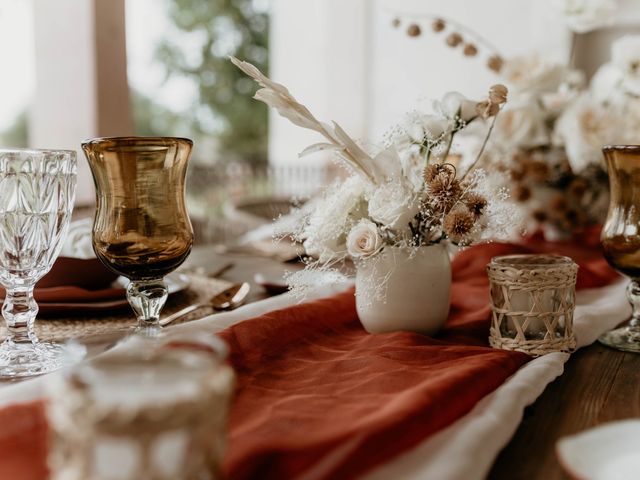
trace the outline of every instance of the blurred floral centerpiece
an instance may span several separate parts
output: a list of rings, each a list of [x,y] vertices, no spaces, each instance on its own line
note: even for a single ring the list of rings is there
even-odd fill
[[[289,278],[294,287],[304,290],[316,272],[333,272],[335,266],[349,257],[357,264],[356,300],[359,317],[369,332],[407,330],[434,333],[448,316],[451,273],[446,241],[464,246],[505,233],[513,217],[507,191],[503,188],[492,189],[486,173],[472,165],[460,172],[449,160],[454,138],[479,118],[494,120],[506,102],[508,89],[499,84],[491,88],[487,99],[479,102],[469,100],[457,93],[450,93],[432,104],[426,112],[412,112],[386,135],[384,145],[367,152],[336,123],[322,123],[283,86],[270,80],[251,64],[232,58],[233,63],[258,82],[261,87],[254,97],[268,104],[296,125],[318,132],[325,140],[306,148],[300,155],[321,151],[332,152],[348,171],[348,175],[331,186],[302,217],[293,236],[303,243],[310,258],[306,269]]]
[[[568,238],[589,226],[601,224],[606,216],[608,204],[608,183],[601,149],[603,145],[617,143],[638,143],[640,128],[640,36],[624,37],[613,44],[611,61],[601,67],[588,85],[581,70],[571,67],[579,35],[612,25],[617,7],[615,0],[549,0],[572,33],[571,57],[566,64],[546,59],[536,54],[506,59],[484,38],[457,22],[430,16],[432,32],[443,36],[447,45],[468,57],[486,56],[488,68],[497,74],[510,91],[509,103],[496,121],[494,131],[479,164],[489,170],[501,170],[507,174],[509,188],[524,220],[523,228],[531,233],[541,229],[549,239]],[[420,35],[425,31],[418,20],[395,18],[392,24],[399,29],[407,23],[406,33],[410,36]],[[467,133],[465,141],[471,144],[483,141],[484,130],[474,125]]]
[[[588,85],[584,84],[582,72],[557,64],[540,61],[537,57],[521,58],[505,62],[504,81],[512,87],[511,102],[497,121],[493,141],[487,150],[487,156],[508,161],[507,168],[513,181],[512,190],[514,199],[521,205],[530,221],[529,230],[541,225],[549,235],[567,237],[588,226],[602,224],[608,208],[608,182],[601,148],[607,144],[638,144],[640,126],[640,36],[622,38],[612,45],[612,61],[601,66]]]
[[[578,143],[583,151],[586,147],[584,136],[596,133],[588,131],[599,121],[597,117],[585,120],[575,119],[573,105],[579,101],[584,91],[584,75],[561,64],[544,60],[536,55],[505,60],[500,73],[503,79],[510,87],[512,93],[510,103],[496,123],[494,135],[481,162],[504,171],[508,174],[513,198],[520,207],[527,231],[533,232],[541,228],[548,238],[566,238],[590,225],[600,223],[606,214],[608,202],[607,177],[601,161],[585,161],[584,151],[576,152],[574,146]]]

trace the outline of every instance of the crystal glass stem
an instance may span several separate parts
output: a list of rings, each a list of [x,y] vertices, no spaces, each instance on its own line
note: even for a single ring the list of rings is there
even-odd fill
[[[640,349],[640,285],[637,279],[632,279],[627,288],[627,297],[632,307],[632,317],[628,325],[628,332],[629,338],[637,342]]]
[[[153,334],[159,332],[160,328],[159,322],[160,314],[168,296],[168,290],[162,278],[157,279],[143,280],[135,280],[130,282],[127,288],[127,298],[136,315],[138,322],[137,332],[142,333]]]
[[[632,316],[629,322],[618,328],[604,333],[598,340],[602,343],[610,347],[629,352],[640,353],[640,285],[636,279],[632,279],[627,288],[627,297],[632,307]]]
[[[11,343],[37,343],[34,326],[36,317],[39,309],[33,295],[34,284],[6,289],[5,299],[2,308],[2,314],[6,322],[7,334],[6,342]]]

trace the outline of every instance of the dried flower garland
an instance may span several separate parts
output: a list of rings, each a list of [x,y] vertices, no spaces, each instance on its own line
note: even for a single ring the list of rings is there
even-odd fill
[[[440,17],[431,15],[405,15],[394,17],[391,23],[394,28],[401,29],[407,22],[404,18],[409,18],[409,22],[405,29],[407,36],[415,38],[421,36],[425,30],[421,25],[421,20],[430,21],[431,29],[435,34],[443,34],[445,44],[453,49],[461,48],[462,55],[466,57],[476,57],[481,54],[486,56],[486,67],[495,72],[500,72],[504,63],[504,61],[497,51],[487,40],[458,22]]]

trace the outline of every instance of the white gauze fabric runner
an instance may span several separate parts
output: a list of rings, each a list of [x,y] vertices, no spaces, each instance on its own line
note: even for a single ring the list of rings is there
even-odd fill
[[[513,436],[521,420],[525,407],[533,403],[551,381],[562,374],[565,362],[569,359],[569,354],[553,353],[533,360],[524,366],[495,391],[483,399],[467,414],[445,429],[433,435],[415,447],[369,473],[366,477],[371,480],[385,480],[390,478],[456,480],[479,480],[485,478],[497,455]],[[579,291],[577,295],[574,322],[579,348],[595,341],[600,334],[614,327],[630,317],[631,311],[625,293],[627,281],[622,280],[606,287]],[[247,319],[297,303],[294,297],[286,294],[244,306],[232,312],[212,315],[190,323],[171,327],[172,331],[197,334],[216,332]],[[21,383],[0,386],[0,406],[40,398],[43,394],[43,386],[50,376],[38,378]],[[327,456],[326,462],[304,476],[305,480],[316,478],[343,454],[337,451]],[[346,285],[319,288],[306,299],[312,300],[332,295],[344,290]],[[357,445],[357,437],[352,445]]]

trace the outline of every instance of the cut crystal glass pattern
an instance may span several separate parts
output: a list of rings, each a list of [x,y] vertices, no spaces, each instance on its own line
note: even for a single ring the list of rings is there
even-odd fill
[[[38,308],[33,296],[33,289],[36,282],[50,270],[60,251],[69,222],[74,202],[76,179],[76,164],[75,151],[22,150],[0,150],[0,283],[7,289],[2,310],[7,329],[7,338],[0,348],[0,376],[24,376],[42,373],[59,367],[59,345],[39,343],[34,332],[34,323]]]

